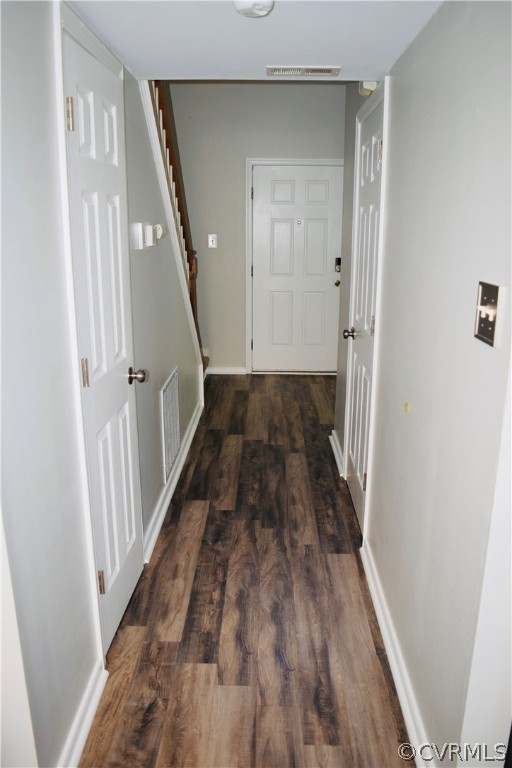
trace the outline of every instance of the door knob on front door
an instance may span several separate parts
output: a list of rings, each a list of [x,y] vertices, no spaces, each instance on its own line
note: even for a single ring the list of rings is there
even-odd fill
[[[340,282],[340,280],[336,280],[334,284],[337,287],[341,286],[340,285],[341,280]]]
[[[148,380],[149,376],[147,371],[143,369],[136,371],[130,366],[128,373],[128,382],[130,385],[135,381],[142,383]]]
[[[359,334],[357,334],[354,326],[352,326],[350,330],[350,331],[346,329],[343,330],[343,338],[347,340],[349,338],[355,339],[355,337]]]

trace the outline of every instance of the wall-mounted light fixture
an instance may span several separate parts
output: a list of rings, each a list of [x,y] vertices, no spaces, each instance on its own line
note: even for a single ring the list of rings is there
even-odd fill
[[[378,83],[377,81],[359,81],[359,91],[360,95],[364,96],[368,96],[372,94],[376,90]]]
[[[270,14],[274,7],[274,0],[235,0],[234,5],[237,12],[242,15],[249,18],[261,18]]]

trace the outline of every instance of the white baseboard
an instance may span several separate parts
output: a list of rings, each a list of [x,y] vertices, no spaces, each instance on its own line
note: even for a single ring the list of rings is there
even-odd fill
[[[96,712],[109,674],[104,667],[103,660],[98,658],[81,701],[69,732],[65,744],[58,761],[57,765],[72,768],[78,766]]]
[[[288,371],[278,371],[274,370],[264,371],[250,371],[245,367],[213,366],[209,365],[206,371],[206,375],[245,375],[252,373],[255,375],[278,374],[287,375],[295,375],[299,376],[304,375],[311,375],[336,376],[336,372],[326,371],[328,372]]]
[[[329,439],[339,473],[341,477],[345,477],[345,468],[343,454],[341,446],[339,442],[337,431],[333,430],[329,438]]]
[[[212,374],[229,375],[246,375],[248,370],[244,367],[214,366],[216,367],[208,366],[206,373],[208,375]]]
[[[298,370],[282,370],[270,369],[268,370],[247,370],[247,372],[256,375],[275,375],[298,376],[330,376],[335,377],[338,373],[335,371],[320,371]]]
[[[408,733],[409,742],[416,747],[422,744],[429,744],[430,740],[418,706],[414,690],[401,649],[391,616],[370,545],[366,541],[360,551],[365,572],[391,670]],[[435,768],[434,763],[424,761],[418,753],[415,758],[415,765],[419,768]]]
[[[159,534],[173,494],[190,448],[203,408],[203,404],[199,401],[193,415],[190,421],[171,471],[169,478],[161,494],[150,522],[144,533],[143,550],[145,563],[149,562]]]

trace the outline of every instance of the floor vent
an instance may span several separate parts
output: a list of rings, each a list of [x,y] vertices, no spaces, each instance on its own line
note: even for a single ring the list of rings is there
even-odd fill
[[[341,67],[337,66],[333,67],[327,66],[267,66],[266,69],[267,76],[272,77],[337,77],[340,73]]]
[[[176,366],[161,391],[161,400],[163,447],[164,482],[167,482],[173,465],[180,447],[179,406],[178,381],[178,370]]]

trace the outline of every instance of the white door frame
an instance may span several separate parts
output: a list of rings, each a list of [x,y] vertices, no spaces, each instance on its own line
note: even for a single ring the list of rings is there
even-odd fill
[[[361,122],[383,101],[383,145],[380,216],[379,223],[379,241],[376,271],[375,328],[371,390],[370,397],[370,414],[368,430],[368,450],[367,471],[368,483],[364,502],[363,547],[371,514],[371,505],[374,451],[373,447],[376,416],[376,394],[379,382],[379,360],[381,333],[381,301],[382,267],[385,254],[384,245],[386,218],[386,211],[389,144],[389,112],[391,77],[386,75],[383,85],[381,84],[359,111],[356,120],[356,153],[358,149]],[[348,446],[350,423],[350,408],[352,369],[352,359],[348,357],[345,426],[343,454],[343,477],[347,476]],[[356,245],[357,229],[356,203],[359,178],[357,157],[356,160],[356,174],[354,180],[354,198],[352,244],[352,259]],[[353,275],[351,272],[351,303],[353,299],[352,281]]]
[[[252,214],[253,202],[252,198],[253,170],[255,166],[288,165],[306,166],[310,165],[323,166],[335,166],[344,167],[344,159],[284,158],[246,158],[246,373],[252,373],[253,368],[251,343],[252,337],[253,300],[252,289],[252,278],[251,271],[253,263],[253,218]]]
[[[81,390],[81,383],[72,255],[72,246],[69,202],[70,198],[67,167],[67,150],[65,116],[63,33],[67,33],[96,58],[108,67],[119,73],[123,67],[71,10],[64,3],[55,3],[52,9],[52,21],[54,38],[55,90],[55,102],[59,163],[58,170],[61,193],[61,212],[67,311],[71,359],[76,361],[72,372],[76,442],[80,474],[81,496],[88,571],[88,580],[95,647],[93,666],[87,685],[58,760],[58,765],[77,765],[86,742],[108,675],[105,666],[105,653],[103,648],[91,512],[86,447]]]
[[[134,388],[127,385],[126,372],[128,364],[133,361],[133,343],[126,176],[124,94],[124,70],[116,60],[104,63],[104,56],[98,57],[64,29],[64,86],[76,105],[76,132],[67,131],[67,150],[73,281],[75,290],[76,327],[80,357],[86,355],[91,364],[91,389],[88,382],[81,387],[83,424],[85,436],[95,559],[98,574],[105,578],[99,587],[99,603],[104,653],[108,650],[143,568],[143,536],[136,404]],[[80,151],[80,140],[88,141],[86,126],[81,127],[80,93],[83,86],[91,90],[94,106],[84,113],[85,124],[91,120],[90,136],[93,149],[96,133],[100,154]],[[84,218],[84,204],[81,193],[90,189],[95,197],[88,202],[96,212],[93,216],[97,245],[88,248],[90,237],[83,233],[91,212]],[[105,98],[112,111],[110,125],[101,114],[105,109]],[[98,271],[97,281],[87,266],[89,253]],[[110,193],[115,193],[114,202],[109,203]]]
[[[65,121],[64,60],[64,32],[116,75],[123,71],[122,65],[95,36],[66,4],[55,4],[54,13],[54,25],[56,45],[56,99],[59,151],[59,169],[62,194],[61,203],[65,257],[66,286],[70,344],[72,359],[76,361],[73,373],[77,443],[79,454],[84,522],[89,570],[89,585],[91,596],[91,604],[94,608],[94,626],[97,651],[97,665],[89,696],[89,707],[81,722],[76,724],[68,746],[78,761],[86,739],[90,725],[108,675],[105,669],[106,654],[103,645],[92,519],[85,429],[78,338],[77,310],[75,296],[70,208],[70,194],[67,163],[67,145]]]

